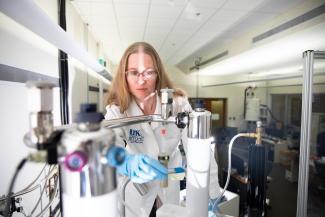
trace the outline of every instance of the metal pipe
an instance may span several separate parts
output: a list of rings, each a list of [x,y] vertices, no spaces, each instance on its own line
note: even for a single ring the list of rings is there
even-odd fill
[[[167,119],[166,120],[162,119],[161,115],[154,114],[152,115],[147,115],[130,117],[117,119],[108,120],[104,120],[100,123],[102,127],[116,128],[128,126],[135,124],[150,122],[155,122],[170,123],[175,124],[176,122],[176,117],[172,116]],[[64,125],[55,127],[54,130],[63,130],[74,129],[78,126],[75,122],[74,124]],[[29,139],[27,134],[26,134],[24,139],[25,143],[28,142]]]
[[[119,194],[122,200],[125,201],[125,190],[127,185],[130,181],[130,177],[128,176],[124,178],[120,185],[118,194]],[[119,208],[119,213],[123,216],[125,216],[125,207],[123,203],[120,203]],[[168,169],[168,174],[175,174],[176,172],[175,168],[170,168],[172,169]],[[186,174],[186,168],[181,167],[184,171]],[[139,193],[141,194],[140,191]]]
[[[241,81],[225,83],[218,84],[206,85],[201,86],[203,87],[222,86],[227,85],[238,84],[242,83],[257,82],[267,81],[278,80],[288,79],[297,78],[303,77],[303,74],[298,74],[300,75],[283,76],[279,77],[267,78],[251,80]],[[325,71],[320,72],[314,73],[314,77],[315,76],[325,75]]]
[[[258,86],[258,88],[267,88],[280,87],[284,87],[297,86],[301,86],[304,84],[287,84],[285,85],[277,85],[263,86]],[[313,83],[313,85],[324,85],[325,83],[325,82],[321,82],[323,83]]]
[[[313,76],[313,71],[314,51],[305,51],[303,54],[304,59],[303,64],[304,62],[303,69],[303,90],[302,97],[303,101],[302,106],[301,137],[300,154],[299,172],[298,189],[297,214],[297,217],[302,217],[307,216],[308,187],[309,171],[309,163],[310,141],[311,122],[312,102],[312,98]]]
[[[325,59],[325,51],[313,51],[314,53],[314,59]]]

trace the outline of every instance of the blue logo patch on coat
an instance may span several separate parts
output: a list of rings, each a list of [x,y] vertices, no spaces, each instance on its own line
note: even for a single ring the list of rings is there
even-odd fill
[[[144,139],[144,137],[140,135],[139,131],[141,130],[134,130],[130,129],[129,142],[132,143],[143,143]]]

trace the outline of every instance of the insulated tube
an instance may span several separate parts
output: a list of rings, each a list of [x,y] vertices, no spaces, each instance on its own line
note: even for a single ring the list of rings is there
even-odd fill
[[[215,207],[218,203],[222,197],[226,190],[228,186],[230,178],[231,170],[231,151],[233,144],[236,138],[237,139],[239,137],[246,136],[246,134],[239,134],[235,136],[234,136],[230,142],[229,146],[228,155],[228,169],[227,180],[223,190],[221,194],[212,206],[212,211],[214,212]]]
[[[186,206],[191,212],[191,217],[197,217],[208,216],[209,191],[210,177],[210,162],[211,152],[210,147],[211,143],[210,139],[194,139],[188,138],[187,153],[187,190],[187,197]]]

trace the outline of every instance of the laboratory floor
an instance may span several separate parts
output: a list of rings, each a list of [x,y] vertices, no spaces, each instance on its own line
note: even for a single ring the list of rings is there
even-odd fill
[[[277,164],[273,164],[273,168],[269,175],[269,176],[273,178],[272,182],[268,183],[268,187],[266,196],[270,200],[270,204],[271,208],[267,210],[267,217],[296,217],[297,204],[298,182],[293,183],[289,181],[285,178],[285,171],[288,167],[278,163]]]

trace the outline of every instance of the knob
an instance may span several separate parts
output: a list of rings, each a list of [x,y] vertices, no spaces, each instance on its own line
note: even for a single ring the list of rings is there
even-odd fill
[[[120,165],[124,162],[126,154],[123,148],[113,146],[112,148],[111,146],[107,152],[106,156],[107,160],[107,164],[112,167],[115,167]]]
[[[77,172],[81,171],[84,166],[86,165],[87,161],[87,156],[84,152],[80,151],[76,151],[66,156],[64,163],[65,167],[70,171],[73,172]]]

